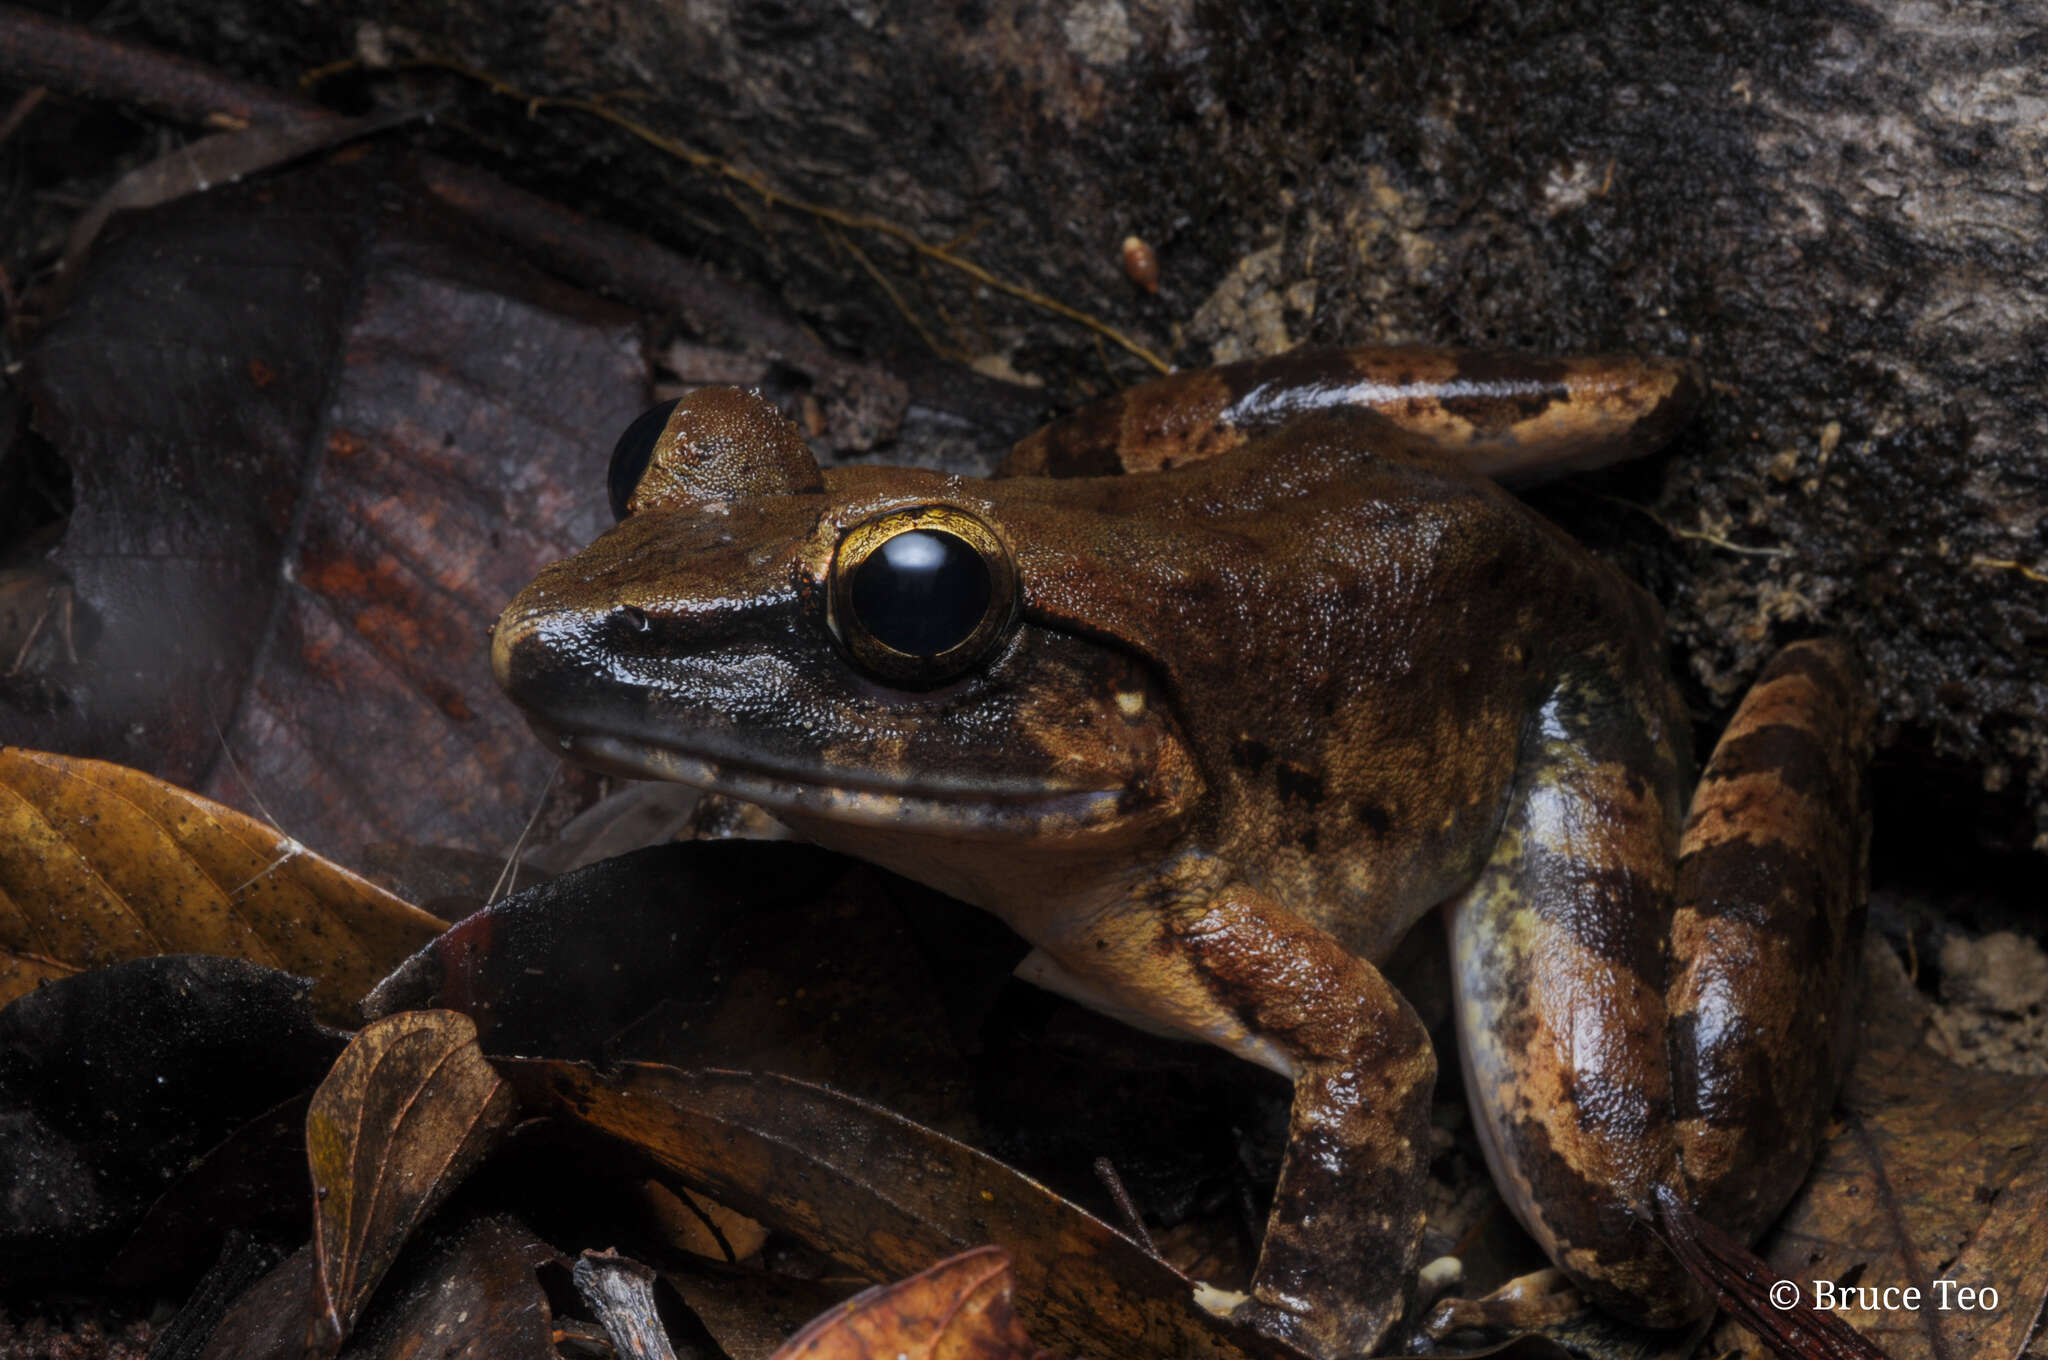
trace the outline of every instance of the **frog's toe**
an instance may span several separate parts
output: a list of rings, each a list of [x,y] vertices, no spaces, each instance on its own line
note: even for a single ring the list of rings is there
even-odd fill
[[[1243,1292],[1225,1289],[1199,1280],[1194,1282],[1193,1298],[1196,1305],[1213,1315],[1228,1318],[1233,1316],[1237,1309],[1250,1300]]]
[[[1586,1310],[1587,1305],[1578,1291],[1559,1269],[1549,1268],[1515,1278],[1487,1295],[1475,1298],[1448,1298],[1438,1301],[1425,1318],[1421,1328],[1428,1336],[1439,1341],[1457,1331],[1469,1329],[1523,1333],[1560,1323]]]

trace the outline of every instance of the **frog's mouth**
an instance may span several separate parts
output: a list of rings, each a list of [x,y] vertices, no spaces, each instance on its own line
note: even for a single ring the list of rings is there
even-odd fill
[[[1013,842],[1025,834],[1049,844],[1079,840],[1092,843],[1138,835],[1173,820],[1178,810],[1171,801],[1137,797],[1126,787],[1090,787],[1033,777],[984,773],[972,777],[884,772],[857,766],[783,764],[752,753],[721,752],[604,731],[559,729],[531,714],[528,721],[543,741],[580,765],[628,778],[665,780],[750,802],[785,820],[806,824],[927,832],[955,839]]]

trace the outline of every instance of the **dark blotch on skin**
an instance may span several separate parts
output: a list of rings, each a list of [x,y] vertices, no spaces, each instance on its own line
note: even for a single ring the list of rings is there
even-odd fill
[[[1760,685],[1786,675],[1801,675],[1812,681],[1822,692],[1828,702],[1838,707],[1848,707],[1856,697],[1853,681],[1824,649],[1812,646],[1793,646],[1780,651],[1766,667],[1755,683]]]
[[[1680,860],[1678,878],[1680,899],[1703,918],[1735,920],[1784,935],[1786,922],[1796,922],[1829,898],[1829,885],[1814,854],[1781,841],[1757,841],[1740,838],[1697,849]],[[1804,957],[1804,950],[1795,965],[1803,972],[1819,961]]]
[[[1519,1158],[1536,1202],[1542,1205],[1545,1219],[1559,1240],[1580,1248],[1590,1248],[1600,1265],[1618,1265],[1647,1252],[1644,1246],[1629,1243],[1632,1224],[1625,1205],[1618,1203],[1611,1191],[1583,1175],[1551,1142],[1547,1128],[1532,1121],[1518,1121],[1506,1131],[1519,1152]],[[1614,1291],[1602,1289],[1597,1292],[1609,1296]]]
[[[1540,415],[1553,404],[1569,400],[1566,389],[1558,387],[1553,389],[1540,389],[1509,395],[1491,395],[1442,398],[1440,404],[1445,411],[1467,422],[1481,433],[1490,435],[1499,433]]]
[[[1533,844],[1525,854],[1519,890],[1541,921],[1560,930],[1588,952],[1621,965],[1636,976],[1661,989],[1664,972],[1663,937],[1671,903],[1648,880],[1628,867],[1589,862]]]
[[[1211,371],[1224,381],[1228,407],[1233,408],[1259,389],[1347,389],[1359,380],[1359,371],[1345,349],[1298,349],[1281,356],[1226,365]]]
[[[1546,360],[1536,356],[1495,354],[1481,351],[1459,353],[1456,366],[1457,379],[1478,383],[1539,383],[1556,390],[1562,399],[1566,392],[1565,385],[1571,366],[1562,360]]]
[[[1046,466],[1044,475],[1060,478],[1120,475],[1125,469],[1117,449],[1121,403],[1093,403],[1082,408],[1049,432],[1046,438]]]
[[[1391,815],[1384,809],[1375,805],[1362,803],[1357,806],[1356,813],[1358,820],[1377,836],[1384,836],[1390,830],[1392,823]]]
[[[1771,1128],[1787,1133],[1786,1113],[1778,1109],[1772,1094],[1770,1057],[1758,1046],[1755,1030],[1745,1024],[1738,1035],[1727,1036],[1711,1050],[1701,1050],[1697,1015],[1689,1012],[1673,1017],[1668,1044],[1672,1057],[1673,1107],[1676,1120],[1703,1120],[1718,1127],[1744,1129],[1748,1141],[1761,1145],[1761,1135]]]
[[[1316,1280],[1347,1279],[1354,1281],[1349,1291],[1368,1304],[1381,1301],[1363,1297],[1362,1286],[1385,1284],[1406,1262],[1414,1244],[1406,1223],[1421,1203],[1421,1186],[1400,1161],[1362,1158],[1357,1147],[1345,1147],[1317,1128],[1294,1125],[1288,1154],[1293,1185],[1307,1202],[1326,1207],[1319,1213],[1316,1236],[1347,1244],[1342,1256],[1286,1251],[1265,1278],[1283,1294],[1314,1296]],[[1370,1221],[1381,1214],[1391,1221],[1383,1229]]]
[[[1232,745],[1231,758],[1235,764],[1255,774],[1261,772],[1272,760],[1272,752],[1267,745],[1255,739],[1243,738]]]
[[[1829,767],[1829,748],[1809,727],[1781,722],[1731,736],[1715,749],[1706,778],[1715,782],[1760,774],[1773,774],[1784,784],[1806,798],[1835,799],[1835,787],[1836,781]]]
[[[1303,803],[1312,806],[1320,804],[1325,796],[1325,785],[1321,775],[1298,765],[1283,762],[1276,768],[1276,789],[1283,801],[1291,803]]]

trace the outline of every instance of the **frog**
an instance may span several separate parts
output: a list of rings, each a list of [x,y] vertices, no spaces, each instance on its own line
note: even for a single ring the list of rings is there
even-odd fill
[[[624,776],[673,780],[759,807],[799,836],[910,877],[1005,920],[1032,948],[1019,974],[1116,1018],[1219,1047],[1292,1083],[1287,1143],[1250,1288],[1225,1302],[1230,1317],[1319,1360],[1371,1353],[1410,1308],[1424,1233],[1437,1053],[1428,1028],[1382,970],[1409,932],[1434,913],[1448,937],[1458,1058],[1484,1157],[1502,1197],[1562,1274],[1596,1305],[1646,1327],[1685,1327],[1711,1313],[1711,1297],[1665,1245],[1670,1215],[1687,1212],[1750,1241],[1782,1210],[1813,1158],[1855,1030],[1850,984],[1864,908],[1869,703],[1851,647],[1828,637],[1791,642],[1761,672],[1695,779],[1689,715],[1668,665],[1661,609],[1645,590],[1530,507],[1513,486],[1653,452],[1686,426],[1705,388],[1693,361],[1628,355],[1559,359],[1415,347],[1316,349],[1171,374],[1085,406],[1020,441],[991,478],[861,463],[822,469],[794,426],[757,392],[706,387],[652,409],[618,440],[610,472],[615,527],[539,576],[508,605],[493,633],[493,670],[538,734],[577,763]]]

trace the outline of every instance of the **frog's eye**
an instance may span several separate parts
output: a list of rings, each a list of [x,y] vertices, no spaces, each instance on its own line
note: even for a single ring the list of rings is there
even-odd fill
[[[828,617],[832,630],[858,666],[885,681],[904,688],[931,688],[953,679],[986,660],[1001,643],[1016,612],[1017,576],[1008,552],[990,528],[972,515],[950,507],[931,506],[892,512],[855,526],[842,537],[832,563]]]
[[[616,521],[625,519],[633,493],[651,461],[658,440],[680,399],[656,404],[634,420],[615,443],[607,475],[610,505]]]

